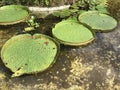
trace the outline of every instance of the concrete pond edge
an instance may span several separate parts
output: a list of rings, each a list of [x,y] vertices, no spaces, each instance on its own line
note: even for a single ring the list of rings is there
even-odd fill
[[[30,6],[26,6],[29,10],[31,13],[31,14],[35,15],[39,18],[44,18],[50,14],[55,12],[60,11],[64,9],[67,9],[71,6],[69,5],[61,5],[63,6],[50,7],[37,7],[39,6],[34,7]]]

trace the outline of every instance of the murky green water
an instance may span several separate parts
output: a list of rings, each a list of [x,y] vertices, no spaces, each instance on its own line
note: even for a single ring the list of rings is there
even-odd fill
[[[3,65],[2,60],[0,60],[0,90],[120,90],[120,24],[114,31],[107,33],[97,33],[97,36],[95,41],[87,46],[81,47],[76,47],[62,46],[61,44],[61,53],[60,53],[56,62],[50,69],[42,73],[40,73],[33,75],[24,75],[20,77],[14,78],[10,78],[10,76],[12,72]],[[6,41],[14,35],[21,33],[22,28],[24,28],[25,24],[23,23],[24,24],[20,24],[6,27],[0,26],[0,49]],[[43,33],[51,36],[51,29],[58,20],[56,21],[50,19],[48,20],[40,20],[41,26],[38,30],[33,32]]]

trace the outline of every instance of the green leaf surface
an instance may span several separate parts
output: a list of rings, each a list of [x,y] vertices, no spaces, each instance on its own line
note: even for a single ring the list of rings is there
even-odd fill
[[[109,12],[107,10],[107,6],[103,5],[105,4],[101,4],[96,6],[97,11],[101,12],[99,13],[109,14]]]
[[[0,25],[4,25],[15,24],[20,22],[26,20],[26,19],[29,15],[29,14],[28,10],[24,7],[20,5],[8,5],[6,6],[0,7]]]
[[[100,12],[94,11],[90,11],[83,13],[79,15],[79,21],[84,24],[89,26],[89,28],[90,26],[92,30],[93,29],[97,31],[110,31],[114,29],[116,26],[117,28],[117,22],[114,18],[110,16],[105,14],[101,14]]]
[[[88,43],[89,43],[94,40],[94,36],[93,32],[90,31],[92,30],[90,30],[84,26],[78,23],[79,22],[74,19],[73,20],[69,19],[67,20],[65,20],[55,25],[55,28],[53,28],[52,33],[55,38],[58,39],[59,42],[66,45],[78,46],[79,45],[84,45]]]
[[[57,17],[63,18],[67,17],[71,15],[71,13],[69,9],[65,9],[61,11],[54,12],[53,15]]]
[[[35,34],[32,36],[29,34],[25,34],[21,35],[15,36],[8,40],[3,47],[1,51],[1,57],[6,67],[8,67],[14,74],[11,76],[14,77],[19,76],[25,74],[29,74],[34,73],[41,72],[45,70],[51,66],[55,61],[57,54],[59,50],[59,44],[53,39],[47,36],[40,34]]]

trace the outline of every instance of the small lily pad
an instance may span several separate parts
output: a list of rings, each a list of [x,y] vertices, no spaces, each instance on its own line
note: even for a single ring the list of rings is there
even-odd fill
[[[1,53],[1,57],[5,66],[9,68],[13,73],[12,77],[16,77],[24,74],[28,74],[40,72],[44,71],[48,68],[54,63],[59,50],[59,44],[53,39],[48,36],[40,34],[35,34],[32,36],[29,34],[25,34],[21,35],[15,36],[8,40],[2,48]]]
[[[55,25],[55,28],[53,28],[52,33],[55,38],[62,44],[67,45],[77,46],[81,45],[85,45],[89,43],[95,39],[94,34],[93,32],[86,27],[82,25],[79,23],[77,22],[79,21],[73,20],[67,19],[69,20],[66,20],[62,21]]]
[[[101,12],[93,11],[90,11],[83,13],[79,15],[79,21],[84,24],[90,26],[88,27],[92,27],[90,28],[97,31],[110,31],[117,27],[117,21],[112,17],[108,15],[100,13]]]
[[[23,6],[19,5],[6,5],[8,6],[4,6],[0,7],[0,25],[6,25],[15,24],[23,21],[26,20],[26,19],[29,15],[29,13],[27,9]]]

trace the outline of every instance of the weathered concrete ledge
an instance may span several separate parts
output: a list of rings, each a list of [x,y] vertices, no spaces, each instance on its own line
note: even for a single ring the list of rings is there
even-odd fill
[[[62,5],[64,6],[54,7],[28,7],[30,11],[35,12],[52,12],[62,10],[70,7],[70,5]]]
[[[28,7],[28,8],[32,14],[34,14],[39,18],[44,18],[50,14],[57,11],[62,11],[60,10],[66,9],[70,7],[70,5],[62,5],[64,6],[54,7]]]

